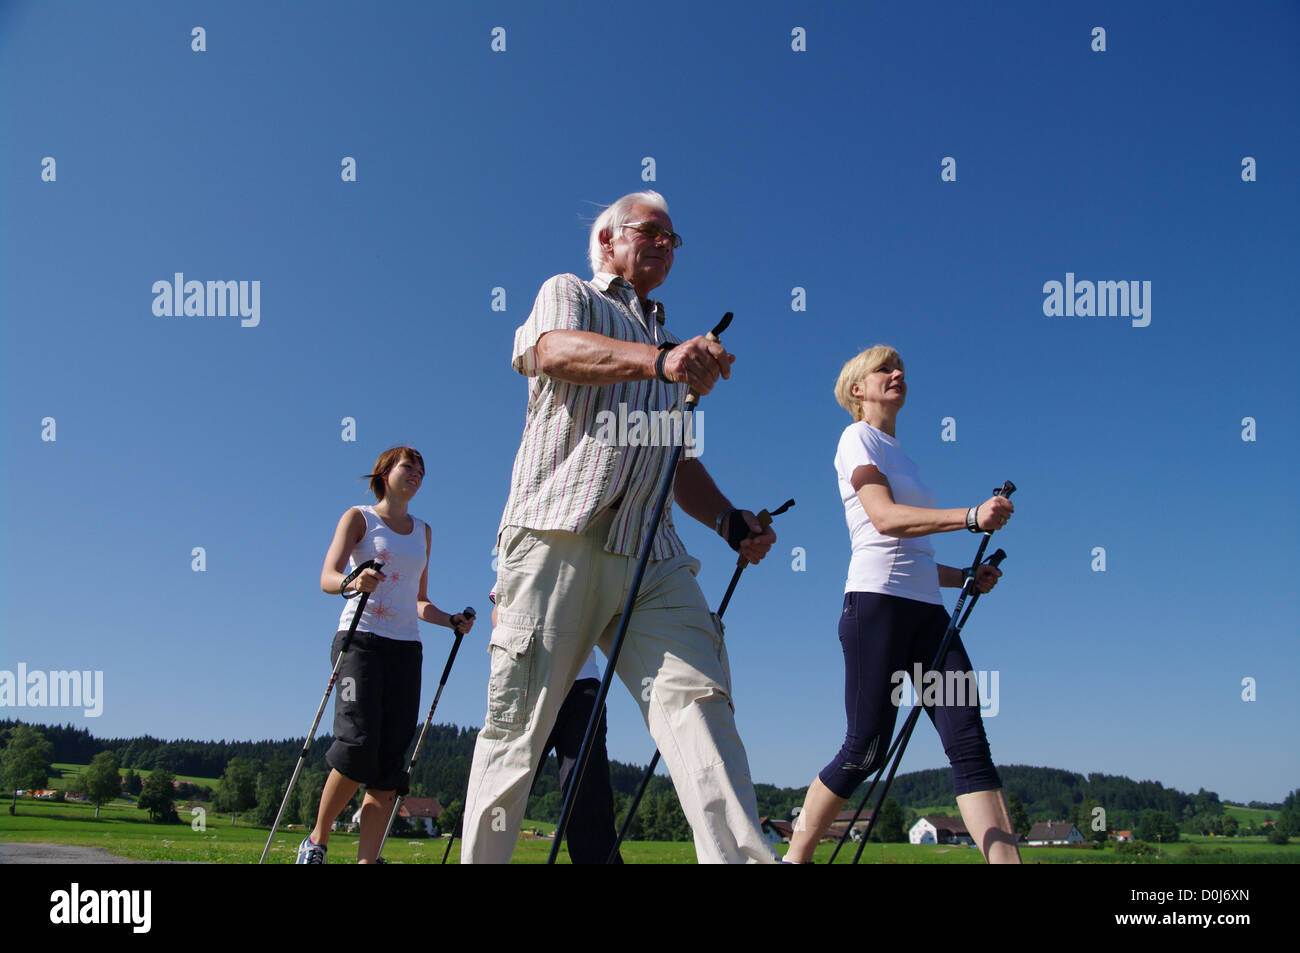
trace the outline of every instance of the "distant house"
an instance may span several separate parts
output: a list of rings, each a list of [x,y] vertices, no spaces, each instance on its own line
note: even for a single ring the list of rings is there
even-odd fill
[[[826,838],[838,842],[853,819],[854,809],[845,809],[838,814],[828,830]],[[850,839],[855,843],[860,842],[873,815],[873,811],[864,809],[850,832]]]
[[[947,817],[935,815],[926,815],[918,819],[909,830],[909,841],[913,844],[958,844],[973,845],[973,839],[961,818]]]
[[[1079,844],[1084,842],[1084,837],[1072,823],[1050,821],[1035,823],[1027,837],[1027,846],[1042,846],[1072,844]]]
[[[1132,830],[1119,830],[1111,832],[1111,836],[1118,842],[1127,842],[1135,840]]]
[[[437,831],[435,820],[443,813],[443,808],[437,799],[432,797],[406,797],[402,802],[398,815],[401,819],[408,819],[415,818],[423,822],[422,826],[426,835],[433,836]],[[359,808],[352,816],[352,825],[359,827],[361,812]]]
[[[837,815],[822,838],[822,842],[832,841],[837,843],[843,836],[845,831],[853,820],[854,809],[846,808]],[[854,824],[850,839],[856,843],[860,840],[871,818],[873,812],[865,809]],[[780,822],[791,828],[797,824],[797,820],[803,808],[797,806],[792,813],[792,824],[788,822]]]
[[[790,821],[777,820],[767,817],[762,817],[759,822],[765,838],[770,842],[776,844],[790,841],[793,831],[793,825]]]
[[[408,797],[403,800],[399,816],[409,819],[414,818],[423,822],[424,831],[426,835],[433,836],[437,831],[436,821],[443,811],[443,807],[435,797]]]

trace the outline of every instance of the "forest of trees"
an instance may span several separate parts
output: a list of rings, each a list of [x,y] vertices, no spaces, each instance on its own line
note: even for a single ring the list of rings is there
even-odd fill
[[[301,740],[244,742],[183,740],[165,741],[151,737],[96,739],[84,728],[69,726],[34,726],[46,743],[39,749],[46,762],[91,763],[105,751],[127,772],[127,792],[141,795],[151,774],[156,783],[143,795],[152,814],[175,818],[175,812],[157,803],[161,789],[156,776],[191,775],[221,779],[214,790],[182,785],[176,797],[212,801],[213,809],[270,825],[301,749]],[[1088,838],[1097,832],[1097,818],[1104,818],[1103,830],[1132,829],[1143,839],[1170,841],[1178,832],[1234,835],[1238,828],[1216,793],[1202,789],[1192,795],[1152,782],[1095,773],[1087,776],[1059,769],[1013,765],[998,767],[1015,819],[1024,825],[1037,820],[1070,821]],[[411,780],[411,794],[436,797],[454,819],[461,812],[477,729],[431,725]],[[651,782],[628,836],[640,840],[689,840],[691,835],[669,779],[657,775]],[[928,807],[953,803],[951,773],[946,767],[896,776],[890,794],[897,805]],[[323,757],[333,738],[317,736],[285,817],[288,824],[311,821],[327,772]],[[557,821],[562,803],[554,757],[540,771],[525,814],[533,821]],[[803,800],[804,789],[755,784],[760,815],[787,820]],[[620,824],[640,781],[645,766],[611,762],[610,774]],[[1294,791],[1280,804],[1253,802],[1248,806],[1274,811],[1280,833],[1300,836],[1300,808]],[[19,722],[0,721],[0,739],[22,736],[26,761],[32,761],[30,732],[13,733]],[[901,808],[896,820],[891,807],[891,830],[898,824],[910,825],[916,814]],[[856,806],[861,791],[849,802]]]

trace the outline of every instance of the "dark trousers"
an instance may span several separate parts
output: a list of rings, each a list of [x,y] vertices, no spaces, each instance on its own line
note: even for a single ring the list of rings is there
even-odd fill
[[[593,749],[566,832],[569,855],[573,864],[605,864],[616,840],[612,789],[610,783],[606,744],[606,721],[602,712]],[[542,755],[542,764],[551,750],[555,751],[559,764],[559,779],[561,791],[565,790],[579,760],[582,742],[600,686],[599,679],[586,679],[576,682],[566,697]],[[620,854],[614,861],[619,864],[623,862]]]

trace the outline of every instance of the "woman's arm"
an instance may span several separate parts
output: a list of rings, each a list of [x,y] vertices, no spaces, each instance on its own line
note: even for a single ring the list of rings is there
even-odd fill
[[[851,475],[850,482],[875,529],[883,535],[899,538],[912,538],[942,532],[949,532],[966,528],[967,508],[935,509],[901,505],[895,502],[887,479],[874,464],[856,467]],[[980,531],[1000,529],[1014,510],[1010,500],[996,495],[978,505],[977,521]]]
[[[976,590],[981,593],[988,593],[996,584],[1002,573],[998,568],[983,563],[977,570],[975,585]],[[940,587],[962,588],[965,580],[965,570],[939,564],[938,568]]]
[[[340,519],[325,558],[320,581],[322,591],[331,594],[339,594],[341,585],[346,576],[343,571],[355,547],[365,535],[365,518],[357,508],[350,508]],[[373,592],[384,577],[382,573],[368,568],[351,583],[350,588],[359,591]]]
[[[426,564],[420,579],[417,594],[417,617],[421,620],[432,624],[454,629],[458,627],[460,631],[467,633],[472,629],[473,619],[459,614],[449,615],[430,602],[427,595],[427,586],[428,564],[431,553],[431,529],[426,522]]]

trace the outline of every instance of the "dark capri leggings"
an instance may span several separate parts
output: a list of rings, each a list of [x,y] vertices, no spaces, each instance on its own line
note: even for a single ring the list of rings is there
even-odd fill
[[[950,620],[944,607],[895,596],[851,591],[845,595],[839,630],[846,666],[845,697],[848,729],[843,747],[818,776],[835,795],[847,799],[864,779],[879,768],[888,749],[898,712],[894,697],[900,684],[894,673],[905,671],[910,679],[918,662],[925,672],[933,660]],[[937,729],[952,767],[956,795],[1001,788],[1001,783],[992,761],[981,719],[977,692],[966,693],[965,704],[956,705],[941,692],[938,705],[926,705],[926,712]],[[959,637],[951,642],[942,671],[974,672]],[[915,686],[916,695],[924,697],[924,684]]]

